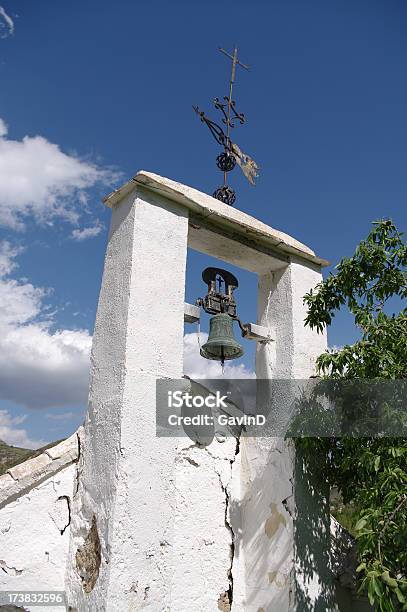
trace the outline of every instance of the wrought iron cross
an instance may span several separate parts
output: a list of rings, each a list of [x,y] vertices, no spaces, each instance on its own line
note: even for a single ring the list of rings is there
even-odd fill
[[[218,98],[214,98],[214,105],[217,110],[220,110],[223,116],[222,121],[226,126],[226,133],[220,125],[207,117],[204,112],[199,110],[199,108],[194,106],[193,108],[207,126],[215,139],[224,149],[223,153],[219,154],[216,160],[217,166],[223,173],[224,179],[223,186],[218,188],[212,196],[232,206],[236,199],[236,194],[227,184],[227,173],[234,169],[237,163],[250,182],[254,185],[254,178],[258,176],[257,170],[258,170],[257,164],[248,156],[243,153],[238,146],[231,141],[231,129],[235,127],[236,120],[241,124],[245,124],[245,117],[243,113],[239,113],[236,109],[236,105],[233,99],[233,87],[236,77],[236,71],[237,65],[249,71],[249,67],[242,63],[238,58],[238,51],[235,45],[233,55],[221,48],[218,50],[232,60],[231,74],[229,86],[229,95],[224,97],[222,101]]]
[[[228,100],[227,126],[227,138],[231,137],[230,136],[230,132],[231,122],[230,120],[232,107],[235,103],[233,101],[232,97],[233,91],[233,87],[235,80],[236,70],[236,66],[240,66],[246,70],[250,70],[250,68],[244,64],[240,62],[237,55],[238,51],[236,46],[234,47],[233,56],[222,48],[219,48],[219,51],[223,53],[232,60],[231,76]],[[244,122],[244,115],[240,115],[242,116]],[[226,183],[226,176],[225,178],[225,185]]]

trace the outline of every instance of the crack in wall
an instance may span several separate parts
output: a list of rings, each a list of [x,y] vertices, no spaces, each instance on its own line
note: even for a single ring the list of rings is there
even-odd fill
[[[292,519],[294,520],[295,516],[295,508],[294,491],[294,487],[293,478],[291,477],[290,476],[289,480],[291,487],[291,494],[289,495],[284,499],[281,502],[283,506],[291,518]]]
[[[79,489],[80,479],[81,474],[82,470],[80,469],[81,461],[81,453],[82,455],[81,442],[80,435],[81,434],[77,433],[78,452],[77,462],[76,477],[75,489],[74,498],[77,494]]]
[[[291,505],[289,501],[293,496],[291,494],[290,496],[282,500],[282,504],[285,509],[290,516],[292,519],[293,517],[293,511],[291,507]]]
[[[15,576],[23,574],[23,570],[17,569],[16,567],[12,566],[8,566],[6,562],[4,560],[0,560],[0,569],[5,573],[9,575]]]
[[[218,600],[218,608],[223,612],[230,612],[232,608],[233,603],[234,587],[233,568],[235,557],[235,534],[232,523],[229,519],[229,514],[231,501],[231,497],[227,486],[223,485],[219,472],[218,474],[221,487],[225,497],[225,525],[229,532],[231,537],[230,550],[230,565],[227,572],[229,582],[229,586],[228,590],[221,594]],[[231,479],[232,477],[233,466],[240,451],[240,438],[237,436],[234,458],[230,460]]]
[[[184,459],[189,463],[195,467],[199,467],[199,463],[198,463],[191,458],[187,456],[185,456]]]
[[[228,518],[229,507],[230,503],[230,497],[226,487],[224,488],[225,498],[226,496],[225,513],[225,524],[229,531],[231,536],[230,553],[230,566],[228,570],[229,589],[227,590],[228,600],[231,609],[233,602],[233,590],[234,586],[233,571],[233,567],[235,552],[235,535],[231,524]]]
[[[70,499],[67,495],[63,495],[58,497],[58,500],[65,500],[67,504],[68,514],[68,520],[66,525],[61,529],[60,530],[61,535],[63,535],[66,530],[70,525],[71,523],[71,510]]]

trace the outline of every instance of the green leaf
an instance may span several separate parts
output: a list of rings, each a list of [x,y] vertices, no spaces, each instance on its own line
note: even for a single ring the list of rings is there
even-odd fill
[[[394,380],[397,396],[397,383],[407,383],[407,309],[398,306],[407,295],[407,243],[390,219],[381,219],[374,223],[369,235],[359,243],[352,256],[344,257],[329,276],[305,296],[304,301],[307,309],[305,324],[319,331],[330,325],[336,313],[343,307],[347,308],[361,332],[361,338],[352,345],[346,345],[317,357],[317,368],[322,377],[320,384],[350,381],[357,379],[368,381],[369,394],[358,398],[351,394],[342,398],[342,413],[350,433],[340,438],[308,438],[306,449],[307,460],[314,465],[314,473],[341,492],[345,509],[340,512],[347,522],[344,527],[350,529],[358,544],[358,575],[362,577],[358,590],[367,593],[372,605],[382,612],[395,612],[395,606],[407,611],[407,550],[405,539],[407,520],[407,503],[402,502],[407,482],[407,417],[406,409],[394,410],[394,398],[377,398],[374,388],[375,380]],[[361,423],[368,426],[379,424],[379,436],[360,437],[354,424]],[[366,406],[372,398],[378,400],[376,413],[365,417]],[[325,408],[319,412],[313,407],[311,419],[318,416],[323,424],[328,422]],[[328,393],[324,396],[337,402],[339,396]],[[347,506],[353,510],[347,514]],[[400,397],[405,393],[400,388]]]
[[[360,518],[362,519],[359,519],[355,526],[355,530],[358,531],[360,531],[367,524],[367,520],[364,518]]]
[[[393,578],[391,578],[388,571],[384,571],[381,576],[382,579],[388,586],[392,588],[396,588],[398,585],[398,581]]]
[[[373,605],[375,601],[374,589],[372,581],[370,581],[368,587],[368,596],[370,604],[373,606]]]
[[[380,598],[382,595],[382,588],[378,580],[374,577],[373,576],[372,581],[374,590],[378,596]]]

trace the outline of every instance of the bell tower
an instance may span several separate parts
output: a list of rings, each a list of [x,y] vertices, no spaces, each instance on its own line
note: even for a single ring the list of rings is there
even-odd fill
[[[184,303],[187,247],[258,274],[258,320],[249,324],[248,333],[257,344],[256,375],[262,379],[305,379],[313,375],[315,359],[326,348],[326,338],[304,327],[305,309],[301,298],[321,280],[321,267],[327,263],[299,241],[218,200],[192,188],[148,172],[141,172],[104,200],[113,211],[93,341],[89,400],[71,515],[71,535],[66,586],[70,611],[104,611],[141,610],[181,612],[262,612],[295,610],[295,588],[303,588],[296,567],[295,521],[297,516],[293,448],[284,438],[266,437],[216,440],[204,449],[185,438],[159,438],[156,434],[156,380],[179,379],[183,376],[183,323],[199,316],[193,306]],[[228,278],[230,304],[233,309],[233,278]],[[208,288],[214,279],[207,273]],[[277,409],[285,411],[283,399]]]

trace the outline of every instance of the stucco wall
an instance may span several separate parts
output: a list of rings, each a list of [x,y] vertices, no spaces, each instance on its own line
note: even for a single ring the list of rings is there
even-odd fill
[[[65,591],[65,570],[69,541],[70,511],[72,494],[76,479],[77,439],[76,434],[66,441],[52,448],[35,458],[16,466],[0,477],[0,591]],[[51,606],[41,607],[24,604],[24,609],[39,612],[59,612],[64,608]]]
[[[84,448],[80,470],[78,495],[74,496],[69,558],[66,583],[69,605],[80,612],[98,610],[112,612],[149,606],[151,610],[169,609],[171,598],[170,588],[175,567],[173,540],[174,469],[176,440],[156,438],[155,410],[156,380],[160,378],[182,378],[185,273],[188,224],[187,212],[180,206],[158,196],[151,196],[138,189],[114,208],[92,347],[89,406],[85,423]]]

